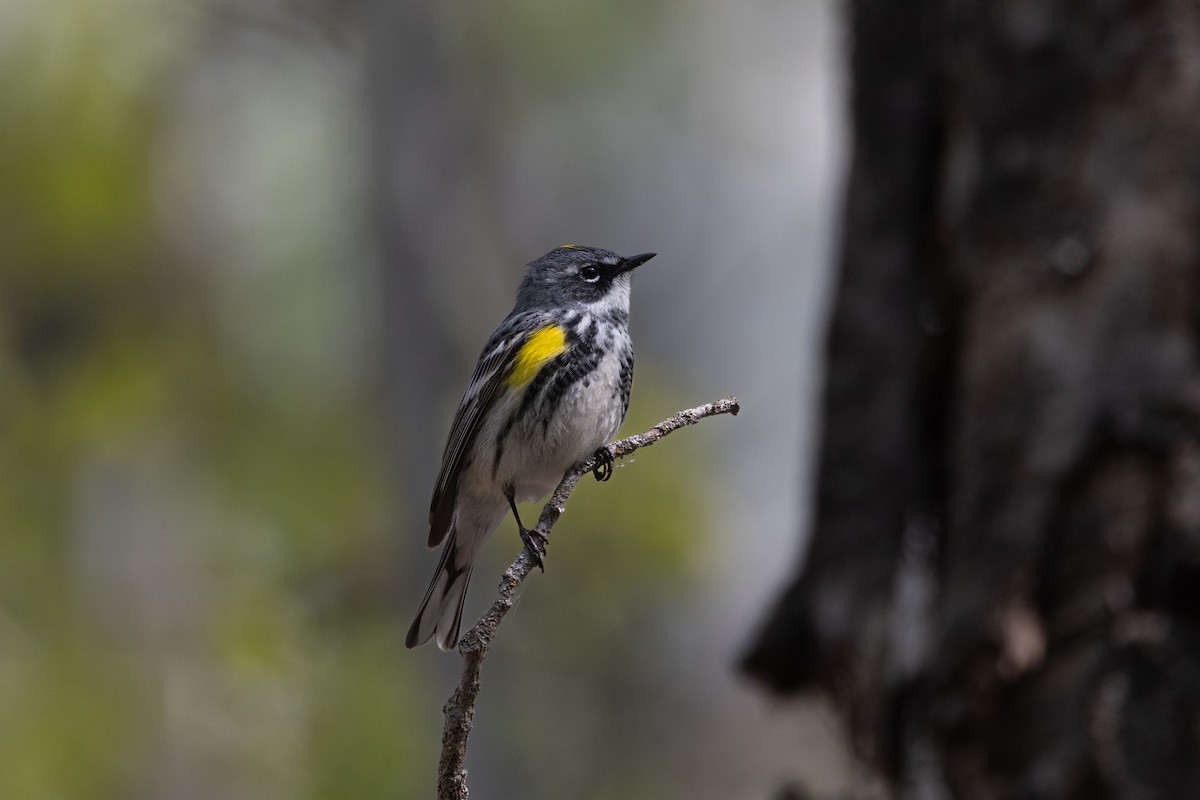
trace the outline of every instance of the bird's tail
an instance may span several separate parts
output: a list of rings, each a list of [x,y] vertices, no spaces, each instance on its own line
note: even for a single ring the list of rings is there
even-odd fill
[[[406,647],[413,648],[423,644],[436,634],[439,648],[448,652],[455,647],[459,634],[466,591],[474,564],[477,547],[461,547],[457,541],[457,529],[452,529],[443,550],[436,572],[406,637]]]

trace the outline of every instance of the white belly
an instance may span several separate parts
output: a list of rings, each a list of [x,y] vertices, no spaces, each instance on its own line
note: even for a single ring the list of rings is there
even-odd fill
[[[568,469],[591,456],[597,449],[611,441],[623,421],[623,406],[620,387],[620,348],[612,348],[591,373],[565,390],[548,425],[537,422],[523,426],[518,424],[507,434],[499,461],[494,461],[494,448],[485,448],[484,458],[470,467],[497,495],[503,496],[506,487],[512,486],[517,500],[538,500],[556,487]],[[520,405],[524,392],[506,397],[501,413],[491,416],[496,423],[479,431],[483,442],[496,441],[501,432],[500,427]]]

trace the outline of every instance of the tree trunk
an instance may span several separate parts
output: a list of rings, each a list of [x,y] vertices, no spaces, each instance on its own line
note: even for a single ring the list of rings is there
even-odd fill
[[[1200,375],[1196,366],[1200,313],[1200,6],[1170,0],[968,1],[858,0],[852,4],[854,148],[847,192],[840,282],[830,331],[816,518],[808,559],[745,656],[744,669],[781,694],[816,688],[829,692],[848,715],[856,753],[887,777],[896,797],[1200,798]]]

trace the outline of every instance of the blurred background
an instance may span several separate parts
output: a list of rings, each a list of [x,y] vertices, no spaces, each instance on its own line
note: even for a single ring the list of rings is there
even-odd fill
[[[0,0],[0,798],[381,798],[432,796],[444,704],[461,661],[432,647],[406,652],[401,639],[437,561],[424,547],[426,508],[448,423],[484,339],[508,311],[525,263],[564,242],[661,255],[636,275],[632,324],[639,359],[627,433],[639,431],[677,410],[736,393],[743,415],[709,421],[621,464],[610,484],[583,483],[556,531],[546,574],[532,576],[490,655],[467,768],[477,797],[688,798],[764,797],[789,780],[831,793],[848,779],[832,716],[819,706],[779,709],[734,673],[733,663],[800,554],[830,256],[843,154],[841,22],[832,0],[660,3],[512,0],[488,3],[357,0]],[[479,615],[520,543],[507,520],[489,545],[467,600],[467,618]]]

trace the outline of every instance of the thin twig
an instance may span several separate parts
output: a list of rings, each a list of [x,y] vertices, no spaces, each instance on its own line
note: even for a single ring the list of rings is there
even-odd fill
[[[514,603],[515,592],[536,565],[524,548],[504,573],[499,586],[497,598],[489,609],[462,638],[458,648],[465,662],[460,683],[444,707],[445,722],[439,766],[438,800],[466,800],[468,794],[464,764],[479,689],[482,662],[503,618]],[[623,458],[638,449],[650,445],[679,428],[694,424],[707,417],[723,414],[737,415],[740,409],[735,397],[726,398],[675,414],[644,433],[622,439],[609,445],[608,449],[613,458]],[[546,536],[562,514],[568,499],[581,477],[600,465],[601,460],[593,457],[567,472],[543,509],[535,530]]]

